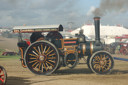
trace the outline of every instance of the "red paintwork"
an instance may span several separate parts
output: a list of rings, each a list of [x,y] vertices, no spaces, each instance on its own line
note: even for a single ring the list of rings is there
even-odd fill
[[[116,36],[115,39],[128,39],[128,35],[123,35],[121,36]]]
[[[24,39],[29,46],[31,43],[29,39]]]

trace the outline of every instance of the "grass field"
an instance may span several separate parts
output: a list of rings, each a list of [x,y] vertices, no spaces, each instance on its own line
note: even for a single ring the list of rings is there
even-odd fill
[[[2,53],[6,51],[4,49],[0,49],[0,62],[1,60],[10,59],[20,59],[20,55],[8,56],[10,55],[6,56],[3,56]]]
[[[0,36],[0,62],[1,60],[10,59],[20,59],[20,56],[19,55],[11,56],[2,56],[2,53],[6,51],[17,52],[18,52],[17,41],[17,39],[15,38],[5,38]]]
[[[11,56],[4,56],[0,55],[0,60],[11,59],[20,59],[20,56],[19,55]]]

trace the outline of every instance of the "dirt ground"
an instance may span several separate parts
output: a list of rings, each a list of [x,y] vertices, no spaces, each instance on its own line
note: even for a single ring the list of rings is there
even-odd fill
[[[16,38],[5,38],[0,36],[0,49],[5,49],[7,51],[17,51],[18,50],[17,45],[17,43],[18,39]]]
[[[21,65],[20,61],[17,59],[7,59],[1,60],[0,58],[0,65],[4,66],[7,71],[8,77],[7,81],[7,85],[127,85],[128,81],[128,62],[115,60],[115,65],[113,70],[111,74],[107,75],[97,75],[93,73],[91,73],[89,69],[88,69],[86,64],[79,64],[76,68],[72,69],[68,69],[67,67],[63,67],[60,69],[55,73],[49,76],[37,75],[34,74],[30,72],[27,68],[23,68]],[[113,55],[113,56],[122,57],[128,58],[128,56],[117,55]]]

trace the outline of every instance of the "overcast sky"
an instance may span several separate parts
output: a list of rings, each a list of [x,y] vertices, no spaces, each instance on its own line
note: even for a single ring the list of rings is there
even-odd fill
[[[93,17],[96,16],[101,16],[101,23],[107,25],[107,24],[112,25],[120,24],[128,27],[128,0],[0,0],[0,26],[13,26],[26,24],[27,25],[42,25],[57,24],[61,24],[65,26],[68,26],[70,22],[71,23],[75,26],[79,27],[86,23],[93,22]],[[120,2],[118,1],[123,1],[125,2],[120,4],[122,5],[119,5]],[[99,15],[94,14],[97,13],[97,7],[98,9],[98,14],[101,14]],[[109,1],[109,3],[106,3],[106,1]],[[106,6],[104,4],[105,2]],[[99,11],[100,9],[100,13]]]

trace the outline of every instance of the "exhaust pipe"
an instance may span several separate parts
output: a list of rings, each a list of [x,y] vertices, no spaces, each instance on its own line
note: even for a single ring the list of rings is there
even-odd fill
[[[101,45],[100,38],[100,17],[94,17],[95,29],[95,41],[97,46]]]

